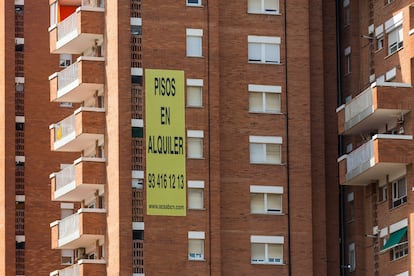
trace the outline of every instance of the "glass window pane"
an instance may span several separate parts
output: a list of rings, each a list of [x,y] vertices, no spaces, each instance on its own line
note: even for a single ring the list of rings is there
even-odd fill
[[[282,210],[282,195],[280,194],[267,194],[267,211],[270,212],[281,212]]]
[[[257,43],[249,43],[248,46],[248,59],[249,61],[253,61],[260,62],[261,60],[261,44]]]
[[[188,158],[202,158],[203,156],[203,140],[204,139],[200,138],[189,137],[188,139],[187,137],[188,153]]]
[[[249,92],[249,111],[254,112],[263,112],[263,94],[260,92]]]
[[[279,63],[279,45],[277,44],[272,44],[266,43],[265,46],[265,61],[271,63]]]
[[[264,213],[264,194],[252,193],[251,194],[251,213]]]
[[[269,112],[279,113],[281,112],[280,107],[280,94],[276,93],[266,93],[265,96],[266,110],[264,111]]]
[[[194,107],[202,107],[202,87],[192,86],[188,86],[187,89],[187,106]]]
[[[279,0],[264,0],[264,10],[267,12],[278,12],[279,10]]]
[[[249,0],[248,3],[248,12],[251,13],[260,13],[262,12],[261,5],[261,0]]]
[[[283,258],[283,245],[281,244],[268,244],[268,261],[271,262],[281,263]]]
[[[266,147],[266,162],[273,164],[280,164],[281,162],[281,145],[277,144],[267,144]]]
[[[250,162],[253,163],[263,163],[265,160],[264,144],[251,143],[250,146]]]
[[[188,241],[188,245],[189,259],[204,259],[204,240],[200,239],[191,239]]]
[[[201,209],[204,207],[203,204],[203,189],[197,188],[189,188],[188,191],[188,208],[193,209]]]
[[[265,260],[265,244],[259,243],[252,243],[251,246],[251,260],[253,263],[258,262],[264,262]]]
[[[202,37],[196,36],[187,36],[187,56],[191,56],[198,57],[202,56]]]

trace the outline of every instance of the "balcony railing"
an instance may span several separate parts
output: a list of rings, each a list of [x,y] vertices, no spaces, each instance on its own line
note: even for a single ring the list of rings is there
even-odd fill
[[[58,270],[55,271],[50,273],[50,276],[76,276],[99,275],[105,275],[105,267],[106,261],[102,259],[83,259],[78,262],[78,263],[68,267],[64,269]]]
[[[59,53],[80,54],[86,50],[96,45],[96,41],[102,41],[103,37],[104,21],[104,10],[102,1],[84,0],[84,5],[77,8],[75,12],[66,18],[57,25],[52,26],[49,28],[50,36],[50,49],[52,53]]]
[[[105,224],[106,211],[105,209],[91,208],[83,208],[78,210],[78,212],[61,220],[53,222],[50,226],[52,230],[52,248],[57,249],[75,249],[81,247],[85,247],[99,240],[103,240],[105,232]]]
[[[105,108],[86,107],[82,107],[74,111],[74,114],[55,124],[50,125],[51,135],[52,150],[57,151],[66,151],[79,152],[83,150],[88,149],[96,144],[96,141],[103,142],[105,121]]]
[[[137,273],[142,274],[144,273],[144,241],[142,240],[133,240],[133,273]]]
[[[362,133],[370,133],[378,129],[381,129],[388,125],[393,121],[401,120],[405,114],[409,112],[411,108],[409,103],[414,99],[413,89],[409,87],[399,87],[397,88],[389,86],[374,86],[366,89],[348,103],[342,106],[337,109],[338,119],[338,130],[340,134],[347,135],[358,135]]]
[[[94,57],[82,56],[77,59],[77,61],[68,67],[61,71],[53,74],[49,77],[50,83],[50,91],[51,101],[64,102],[71,102],[75,103],[82,102],[92,98],[96,93],[96,91],[103,90],[104,86],[104,57]]]
[[[80,202],[88,198],[92,197],[97,190],[99,190],[103,193],[105,181],[105,158],[82,157],[74,161],[73,165],[68,166],[59,172],[51,174],[52,192],[52,200]]]
[[[413,137],[408,135],[377,134],[370,140],[353,151],[349,154],[343,156],[338,159],[340,172],[340,182],[344,185],[367,185],[378,180],[382,180],[387,175],[392,175],[397,171],[403,170],[407,164],[411,162],[409,158],[403,153],[411,150],[413,142],[412,141]]]

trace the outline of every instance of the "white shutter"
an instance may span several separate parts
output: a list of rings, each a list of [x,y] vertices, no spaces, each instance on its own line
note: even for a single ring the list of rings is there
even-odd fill
[[[278,63],[280,62],[279,51],[279,44],[274,44],[266,43],[264,44],[265,52],[265,62],[274,63]]]
[[[274,13],[279,12],[279,0],[264,0],[264,11],[267,12],[272,12]]]
[[[201,209],[204,207],[203,204],[203,189],[193,188],[189,188],[188,191],[188,208],[193,209]]]
[[[280,164],[281,162],[281,145],[277,144],[266,144],[266,161],[267,163],[276,164]]]
[[[280,94],[276,93],[265,93],[265,101],[266,105],[265,110],[267,112],[272,112],[279,113],[281,112],[280,107]]]
[[[264,213],[264,194],[255,193],[251,193],[250,197],[251,199],[251,213]]]
[[[202,105],[202,87],[194,86],[188,86],[187,89],[187,106],[194,107],[201,107]]]
[[[278,194],[267,194],[267,211],[272,212],[281,212],[282,208],[282,195]]]
[[[265,244],[263,243],[252,243],[251,246],[251,261],[254,262],[264,262],[265,260]]]
[[[203,156],[203,139],[201,138],[188,137],[187,139],[188,149],[188,158],[202,158]]]
[[[198,57],[202,56],[202,37],[198,36],[187,36],[187,56],[191,56]]]
[[[250,162],[253,163],[263,163],[265,160],[265,153],[264,144],[252,143],[250,145]]]
[[[251,13],[260,13],[262,12],[261,5],[261,0],[248,0],[248,12]]]
[[[252,42],[248,43],[248,57],[249,61],[261,62],[262,61],[261,52],[261,44],[259,43],[250,43]]]
[[[249,111],[254,112],[262,112],[263,110],[263,93],[249,92]]]
[[[268,244],[268,258],[280,259],[281,262],[283,258],[283,244]]]

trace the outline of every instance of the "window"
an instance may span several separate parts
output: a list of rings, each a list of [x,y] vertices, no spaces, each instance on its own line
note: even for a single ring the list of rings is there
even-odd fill
[[[350,272],[355,271],[356,265],[356,260],[355,247],[355,243],[350,243],[348,247],[348,264],[349,270]]]
[[[397,180],[392,183],[392,203],[391,207],[393,208],[402,205],[402,204],[407,202],[407,195],[406,178],[404,177]]]
[[[203,30],[201,29],[186,29],[186,49],[187,49],[186,53],[188,57],[202,57],[202,42]]]
[[[351,73],[351,47],[347,46],[349,47],[345,48],[344,52],[345,58],[345,74],[347,74]]]
[[[249,94],[249,112],[270,113],[281,113],[281,87],[279,86],[257,85],[249,84],[248,88]]]
[[[67,67],[71,65],[72,63],[72,55],[70,54],[60,54],[59,65],[59,67]]]
[[[257,164],[281,164],[281,151],[282,137],[264,136],[249,136],[250,148],[250,163]]]
[[[204,207],[204,181],[188,181],[188,209],[203,209]]]
[[[203,158],[203,139],[204,135],[203,131],[189,130],[187,132],[187,157],[190,158],[195,159],[199,159]]]
[[[390,55],[401,49],[403,46],[403,30],[402,26],[403,20],[403,13],[401,12],[399,13],[388,20],[384,24],[386,32],[388,36],[388,54]]]
[[[284,237],[280,236],[251,236],[251,264],[283,264],[283,251]]]
[[[191,260],[204,260],[204,244],[205,234],[204,232],[190,231],[188,233],[188,259]]]
[[[351,22],[351,18],[350,1],[348,0],[344,0],[343,3],[344,22],[344,26],[349,26]]]
[[[387,185],[385,185],[380,187],[379,186],[378,196],[379,196],[378,200],[379,202],[383,202],[387,200],[388,196],[387,197],[388,192],[388,188]]]
[[[273,186],[258,186],[250,185],[250,198],[251,214],[282,214],[282,203],[283,187],[277,186],[279,187]]]
[[[377,51],[382,49],[384,46],[384,32],[383,34],[384,27],[383,25],[379,25],[379,26],[375,28],[376,47],[376,49]]]
[[[203,80],[201,79],[187,79],[187,107],[202,107],[203,105],[202,94]]]
[[[354,219],[354,192],[352,192],[347,194],[347,198],[345,212],[346,221],[348,222],[352,222]]]
[[[201,6],[201,0],[186,0],[186,5],[189,6]]]
[[[249,62],[266,63],[280,64],[280,37],[251,36],[248,36],[248,58]]]
[[[72,265],[74,260],[74,251],[72,250],[65,249],[61,250],[61,264],[64,265]]]
[[[53,27],[57,25],[58,23],[58,3],[57,1],[50,4],[50,27]]]
[[[279,0],[248,0],[248,13],[269,14],[279,14]]]

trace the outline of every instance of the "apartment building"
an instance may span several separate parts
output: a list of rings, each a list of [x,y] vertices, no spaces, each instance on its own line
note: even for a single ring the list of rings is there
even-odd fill
[[[342,271],[344,275],[410,275],[414,274],[411,242],[413,233],[412,200],[410,194],[413,188],[412,150],[413,140],[412,133],[413,125],[411,115],[413,98],[412,93],[413,74],[412,59],[413,51],[412,42],[414,10],[411,1],[353,1],[345,0],[340,3],[341,19],[339,26],[341,42],[340,54],[342,62],[340,101],[337,111],[341,153],[338,162],[343,205],[341,234],[343,241]]]
[[[117,1],[91,0],[8,0],[1,4],[2,48],[1,55],[1,167],[0,250],[0,274],[9,275],[337,275],[340,270],[337,152],[337,123],[335,111],[337,104],[336,49],[336,7],[334,2],[262,0],[225,1],[211,0],[150,1],[134,0]]]

